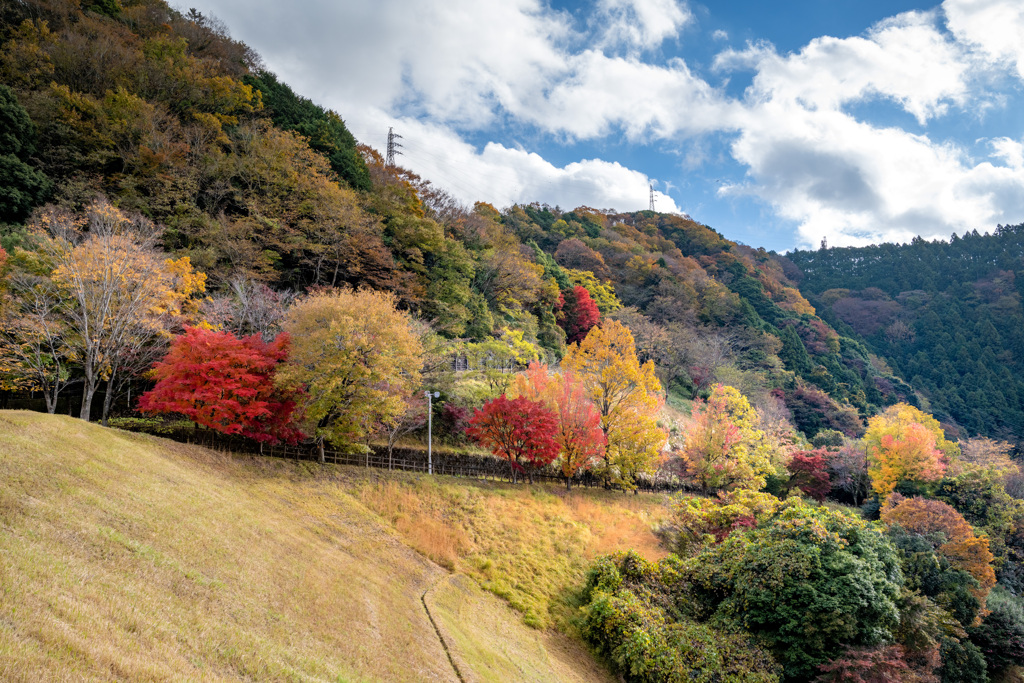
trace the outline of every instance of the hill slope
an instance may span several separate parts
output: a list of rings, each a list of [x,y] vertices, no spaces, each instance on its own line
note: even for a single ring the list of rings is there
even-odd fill
[[[824,318],[843,333],[860,337],[873,353],[885,359],[897,373],[908,380],[927,403],[926,408],[955,433],[980,434],[1019,442],[1024,431],[1024,305],[1024,225],[999,227],[992,235],[980,235],[975,231],[945,242],[916,239],[908,245],[890,244],[793,252],[788,258],[799,268],[799,286]]]
[[[0,680],[240,680],[457,680],[453,661],[463,680],[608,680],[608,676],[574,641],[554,633],[529,629],[513,610],[465,576],[453,576],[406,545],[401,536],[347,492],[339,471],[264,459],[237,458],[150,437],[105,429],[72,418],[6,411],[0,414],[0,631]],[[450,655],[442,645],[437,632],[444,634]],[[430,605],[436,629],[423,606]]]
[[[578,286],[605,317],[616,316],[633,331],[643,360],[655,360],[662,385],[681,402],[706,393],[715,381],[741,386],[760,407],[777,412],[780,399],[808,437],[826,428],[859,435],[864,417],[904,398],[910,388],[874,363],[862,345],[829,329],[766,252],[739,245],[688,217],[643,211],[623,214],[580,206],[571,211],[535,204],[497,208],[481,203],[471,209],[407,169],[387,165],[382,154],[357,144],[339,115],[306,100],[261,68],[257,54],[229,36],[226,27],[194,10],[181,14],[162,0],[110,3],[28,0],[0,8],[0,134],[18,148],[17,173],[0,173],[0,183],[15,188],[16,205],[0,196],[0,246],[9,253],[8,266],[0,265],[0,287],[38,269],[33,252],[49,211],[80,217],[101,196],[126,213],[143,215],[160,226],[162,249],[204,273],[213,299],[201,312],[207,322],[239,334],[271,334],[289,298],[282,290],[301,292],[315,286],[363,286],[395,293],[402,305],[451,342],[444,354],[454,355],[462,342],[489,343],[521,332],[531,354],[553,363],[564,355],[567,343],[590,328],[578,318]],[[237,291],[262,291],[266,328],[254,329]],[[444,403],[475,408],[480,398],[441,388]],[[0,374],[0,390],[25,387],[26,381],[15,367]],[[0,311],[0,330],[17,327]]]

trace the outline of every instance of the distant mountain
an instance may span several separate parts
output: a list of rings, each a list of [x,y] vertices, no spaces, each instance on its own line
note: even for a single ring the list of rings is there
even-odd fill
[[[935,416],[955,431],[1019,440],[1024,436],[1024,310],[1020,301],[1024,290],[1024,225],[1000,226],[991,236],[971,232],[946,242],[917,239],[906,245],[887,244],[857,248],[837,248],[794,252],[787,257],[799,270],[793,277],[803,294],[817,307],[819,314],[839,331],[862,340],[872,353],[885,359],[895,372],[908,379]]]

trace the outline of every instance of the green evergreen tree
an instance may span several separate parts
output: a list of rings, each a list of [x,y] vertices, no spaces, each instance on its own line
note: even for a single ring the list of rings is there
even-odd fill
[[[13,90],[5,85],[0,84],[0,222],[15,223],[23,221],[34,207],[42,202],[49,190],[50,184],[46,176],[26,162],[34,150],[35,127]]]
[[[339,115],[333,111],[326,110],[307,99],[296,95],[288,85],[278,81],[275,75],[265,70],[254,76],[246,76],[244,81],[258,90],[262,96],[264,107],[269,113],[274,124],[283,129],[296,131],[308,139],[311,147],[325,156],[338,176],[355,189],[371,190],[371,183],[369,173],[365,163],[357,150],[357,143]]]

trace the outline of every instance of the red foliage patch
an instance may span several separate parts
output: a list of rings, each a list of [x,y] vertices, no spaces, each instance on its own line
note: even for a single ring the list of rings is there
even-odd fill
[[[794,454],[788,466],[791,475],[789,483],[791,487],[797,487],[807,495],[820,502],[826,497],[831,487],[828,466],[829,455],[826,449],[821,448],[810,451],[801,451]]]
[[[277,366],[287,358],[289,339],[284,333],[269,345],[257,335],[240,339],[229,333],[187,328],[184,334],[176,337],[164,359],[155,364],[152,372],[158,381],[154,389],[141,395],[138,406],[143,412],[180,414],[197,423],[225,434],[237,434],[265,442],[296,441],[303,436],[291,422],[296,402],[273,385],[273,376]]]
[[[513,472],[520,471],[527,465],[541,467],[552,462],[558,454],[559,446],[554,437],[558,429],[558,420],[555,414],[543,404],[521,397],[510,400],[504,394],[475,411],[466,432],[469,437],[490,449],[493,454],[509,461]]]
[[[580,343],[591,329],[600,321],[600,313],[597,306],[586,289],[576,284],[572,289],[562,293],[560,299],[563,304],[558,315],[558,323],[566,333],[568,343]]]

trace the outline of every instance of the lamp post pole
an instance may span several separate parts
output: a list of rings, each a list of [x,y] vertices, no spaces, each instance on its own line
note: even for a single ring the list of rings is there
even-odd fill
[[[425,394],[428,399],[428,474],[433,474],[432,465],[432,398],[436,398],[439,397],[439,392],[435,392],[425,391]]]

